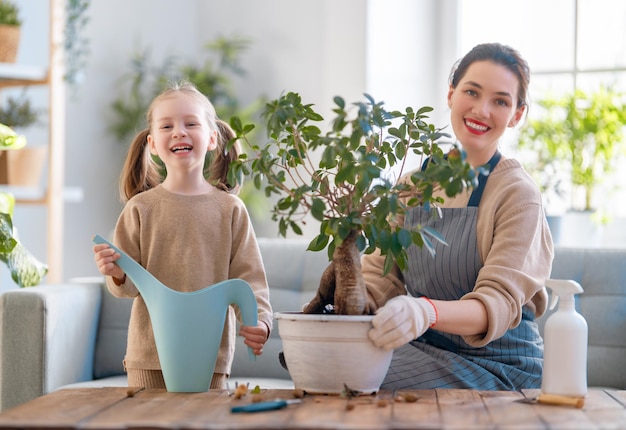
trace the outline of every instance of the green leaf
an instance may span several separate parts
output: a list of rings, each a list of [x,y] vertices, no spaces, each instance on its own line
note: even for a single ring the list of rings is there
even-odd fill
[[[447,243],[445,239],[441,233],[432,227],[424,226],[422,229],[425,234],[427,234],[435,239],[441,243],[445,245],[447,245]]]
[[[413,242],[412,237],[410,232],[404,229],[400,229],[397,234],[399,242],[404,249],[408,248]]]
[[[383,269],[383,276],[384,276],[390,273],[395,263],[395,261],[392,254],[386,254]]]
[[[316,236],[310,243],[307,249],[311,251],[320,251],[322,250],[328,245],[329,241],[329,236],[323,234],[319,234],[321,235]]]
[[[47,274],[48,269],[46,265],[35,258],[22,244],[18,242],[10,253],[0,253],[0,260],[4,261],[11,272],[12,279],[22,288],[39,285],[42,281],[43,277]]]
[[[291,228],[295,234],[300,235],[304,234],[303,233],[299,225],[296,223],[292,221],[290,223]]]
[[[324,203],[321,199],[317,198],[313,198],[315,199],[312,199],[311,212],[312,216],[319,221],[323,221],[324,217],[324,213],[326,209],[326,207]]]

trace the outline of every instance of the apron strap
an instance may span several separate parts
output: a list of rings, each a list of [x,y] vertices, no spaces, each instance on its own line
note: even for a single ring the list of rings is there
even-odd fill
[[[488,162],[489,170],[486,174],[480,173],[478,177],[478,185],[473,191],[471,195],[468,203],[468,207],[476,207],[479,205],[487,180],[490,172],[494,170],[501,158],[501,153],[497,150]],[[421,169],[422,171],[425,170],[430,159],[431,158],[427,158],[423,163]]]
[[[468,207],[478,207],[489,175],[494,169],[500,160],[501,159],[501,155],[499,151],[496,151],[495,153],[488,162],[489,170],[486,174],[480,173],[478,177],[478,185],[473,191],[471,195],[468,203]]]

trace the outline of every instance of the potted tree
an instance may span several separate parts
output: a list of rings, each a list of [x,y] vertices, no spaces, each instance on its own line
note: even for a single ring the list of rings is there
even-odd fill
[[[267,104],[264,114],[270,140],[263,146],[248,141],[246,136],[253,128],[234,117],[230,124],[249,151],[230,167],[231,181],[249,174],[256,187],[264,190],[267,197],[277,195],[272,214],[283,237],[290,230],[300,235],[309,215],[320,224],[319,232],[309,245],[311,251],[327,250],[330,264],[322,275],[316,298],[300,313],[276,313],[288,367],[296,386],[312,392],[341,392],[346,385],[358,391],[376,391],[384,377],[391,356],[374,347],[367,337],[371,317],[367,302],[367,293],[361,273],[360,255],[378,249],[385,257],[385,273],[396,263],[403,269],[407,262],[406,250],[410,245],[425,246],[434,253],[433,241],[445,241],[438,232],[426,228],[408,230],[394,223],[394,218],[403,215],[409,208],[420,205],[435,210],[440,200],[432,196],[436,187],[444,187],[450,197],[475,184],[477,174],[465,161],[462,152],[455,148],[447,156],[439,142],[446,134],[426,121],[430,107],[407,108],[405,112],[389,111],[367,94],[364,101],[348,106],[341,97],[335,97],[334,117],[330,131],[324,133],[316,124],[324,119],[311,105],[302,102],[300,95],[290,92]],[[328,321],[337,321],[361,324],[361,329],[331,328],[328,338],[321,334],[322,327],[329,328]],[[310,344],[303,345],[305,332],[322,341],[322,352],[314,352]],[[319,365],[321,359],[343,364],[336,377],[327,368]],[[425,161],[425,169],[415,170],[407,181],[396,181],[412,166],[421,166]],[[335,337],[346,333],[354,336],[348,344]],[[300,319],[307,327],[293,329],[289,323]],[[285,336],[287,332],[297,334],[293,348]],[[371,366],[364,365],[365,357],[376,358],[379,362]],[[310,322],[321,320],[323,326],[311,327]],[[304,356],[294,357],[297,350],[303,350]],[[417,157],[417,163],[409,161],[409,157]],[[339,353],[341,360],[331,361]],[[324,314],[331,308],[334,315]],[[318,368],[317,373],[307,365]]]
[[[36,259],[18,240],[12,219],[15,202],[14,196],[10,192],[0,191],[0,260],[4,262],[11,272],[12,279],[21,287],[26,287],[38,285],[47,273],[47,266]],[[19,150],[25,146],[27,140],[22,136],[17,134],[10,128],[3,124],[0,124],[0,150],[5,151],[12,151]]]
[[[0,62],[9,63],[13,63],[16,61],[20,38],[21,19],[19,15],[19,9],[13,1],[9,0],[0,0]]]

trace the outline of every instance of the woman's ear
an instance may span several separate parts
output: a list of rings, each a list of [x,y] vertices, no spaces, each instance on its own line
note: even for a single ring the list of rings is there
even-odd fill
[[[511,119],[508,124],[508,127],[512,128],[516,126],[522,118],[526,109],[526,105],[525,105],[518,108],[517,109],[514,115]]]
[[[450,85],[449,88],[447,99],[449,109],[450,108],[452,107],[452,97],[455,89],[454,89],[452,85]]]

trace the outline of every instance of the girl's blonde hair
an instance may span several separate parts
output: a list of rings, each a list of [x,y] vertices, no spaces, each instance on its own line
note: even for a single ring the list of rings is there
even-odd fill
[[[238,142],[229,147],[229,143],[236,135],[227,123],[218,118],[214,107],[210,100],[192,84],[186,81],[182,81],[171,84],[154,98],[147,111],[147,118],[148,128],[139,132],[132,141],[120,176],[120,198],[125,202],[137,194],[150,189],[161,183],[165,176],[160,172],[161,168],[153,158],[148,148],[147,139],[152,125],[154,108],[159,101],[175,93],[182,93],[195,99],[205,112],[210,129],[217,131],[217,148],[207,155],[204,170],[205,176],[210,183],[226,192],[237,193],[239,189],[240,183],[229,184],[228,179],[228,171],[231,162],[238,158],[240,151],[240,146]]]

